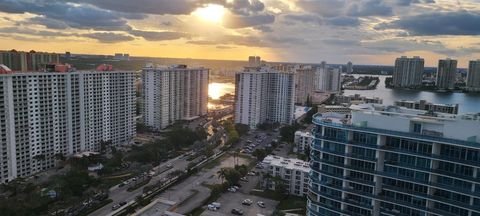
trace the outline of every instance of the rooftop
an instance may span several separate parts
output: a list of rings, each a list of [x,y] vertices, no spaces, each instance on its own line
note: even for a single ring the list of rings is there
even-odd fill
[[[431,111],[408,109],[403,107],[374,104],[351,105],[351,117],[345,114],[331,113],[318,114],[314,116],[314,123],[322,125],[376,133],[381,134],[393,134],[393,135],[429,141],[433,140],[438,142],[463,145],[476,147],[480,147],[480,113],[473,113],[458,115],[453,114],[437,113]]]
[[[264,158],[263,163],[275,166],[283,167],[287,169],[294,170],[299,170],[303,172],[309,172],[310,168],[309,163],[299,159],[291,158],[284,158],[279,156],[269,155],[268,156]]]

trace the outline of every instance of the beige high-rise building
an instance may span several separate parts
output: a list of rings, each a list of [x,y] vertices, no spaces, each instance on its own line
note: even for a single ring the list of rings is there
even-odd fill
[[[162,129],[174,123],[178,120],[189,120],[207,114],[208,96],[208,84],[209,70],[203,67],[197,68],[189,68],[185,65],[173,65],[171,66],[148,66],[143,68],[142,76],[143,88],[142,94],[143,100],[143,108],[142,114],[144,124],[155,129]]]
[[[60,58],[59,54],[54,53],[38,52],[33,51],[27,52],[12,50],[10,51],[0,51],[0,64],[3,64],[10,68],[11,70],[25,72],[29,71],[33,72],[42,70],[46,64],[55,63],[60,63]]]
[[[295,80],[295,90],[296,96],[295,103],[304,105],[308,102],[306,101],[312,101],[312,97],[315,91],[315,69],[309,65],[296,65],[294,71],[296,77]]]

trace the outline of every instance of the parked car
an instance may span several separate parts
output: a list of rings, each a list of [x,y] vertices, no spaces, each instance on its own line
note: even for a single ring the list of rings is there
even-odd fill
[[[239,209],[235,209],[235,208],[231,210],[231,213],[235,215],[242,215],[245,213],[241,210]]]
[[[249,199],[246,199],[242,201],[242,205],[245,205],[250,206],[253,202],[253,201]]]
[[[246,182],[248,182],[248,179],[245,177],[243,177],[239,180]]]
[[[215,208],[220,209],[221,205],[219,202],[212,202],[211,205],[213,205]]]
[[[208,210],[213,211],[217,211],[217,208],[211,204],[210,203],[207,207]]]
[[[229,192],[235,193],[237,190],[235,188],[231,187],[227,189]]]
[[[259,207],[264,208],[266,207],[264,202],[260,201],[258,201],[257,204]]]

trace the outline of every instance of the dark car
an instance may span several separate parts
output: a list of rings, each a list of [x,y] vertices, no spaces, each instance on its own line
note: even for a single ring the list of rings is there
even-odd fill
[[[243,215],[244,213],[242,210],[238,209],[232,209],[231,212],[232,214],[237,215]]]

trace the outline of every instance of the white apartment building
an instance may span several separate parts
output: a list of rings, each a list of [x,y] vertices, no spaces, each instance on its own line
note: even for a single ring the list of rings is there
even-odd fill
[[[306,149],[309,149],[309,147],[311,144],[314,138],[314,137],[310,132],[302,131],[296,131],[294,135],[294,147],[293,151],[297,153],[304,154],[305,154]]]
[[[400,58],[396,58],[393,76],[393,86],[396,88],[413,88],[420,87],[422,84],[424,65],[424,59],[417,56],[415,56],[412,58],[407,58],[405,55]]]
[[[340,91],[341,89],[341,73],[340,69],[336,68],[330,68],[322,63],[322,66],[317,68],[316,71],[316,91],[323,92],[330,92],[335,93]]]
[[[469,64],[466,87],[470,91],[480,91],[480,59],[475,61],[470,61]]]
[[[262,163],[265,171],[272,177],[280,177],[283,181],[286,186],[289,194],[299,196],[306,196],[308,192],[309,179],[309,175],[310,169],[309,163],[302,160],[291,158],[285,158],[277,156],[269,155],[262,160]],[[275,190],[275,181],[266,179],[265,182],[266,187],[271,190]]]
[[[436,83],[436,87],[439,89],[454,89],[455,85],[456,75],[457,71],[457,60],[455,60],[447,58],[448,59],[443,60],[439,60],[438,66],[437,68]]]
[[[174,123],[178,120],[189,120],[207,114],[208,94],[208,85],[209,69],[201,67],[199,68],[189,68],[185,65],[159,66],[154,66],[150,65],[143,68],[142,76],[143,88],[142,96],[144,103],[142,114],[144,124],[155,129],[162,129]]]
[[[101,147],[101,142],[111,141],[113,146],[129,143],[135,135],[135,90],[134,86],[135,76],[134,71],[85,71],[64,73],[56,72],[27,72],[0,74],[0,138],[0,182],[7,182],[19,177],[28,177],[35,173],[54,167],[55,155],[60,154],[67,156],[88,151],[99,152]]]
[[[269,123],[292,124],[295,109],[294,105],[295,97],[295,77],[294,73],[277,71],[268,67],[246,67],[244,71],[236,74],[235,88],[235,123],[239,123],[248,125],[253,128],[262,123]]]

